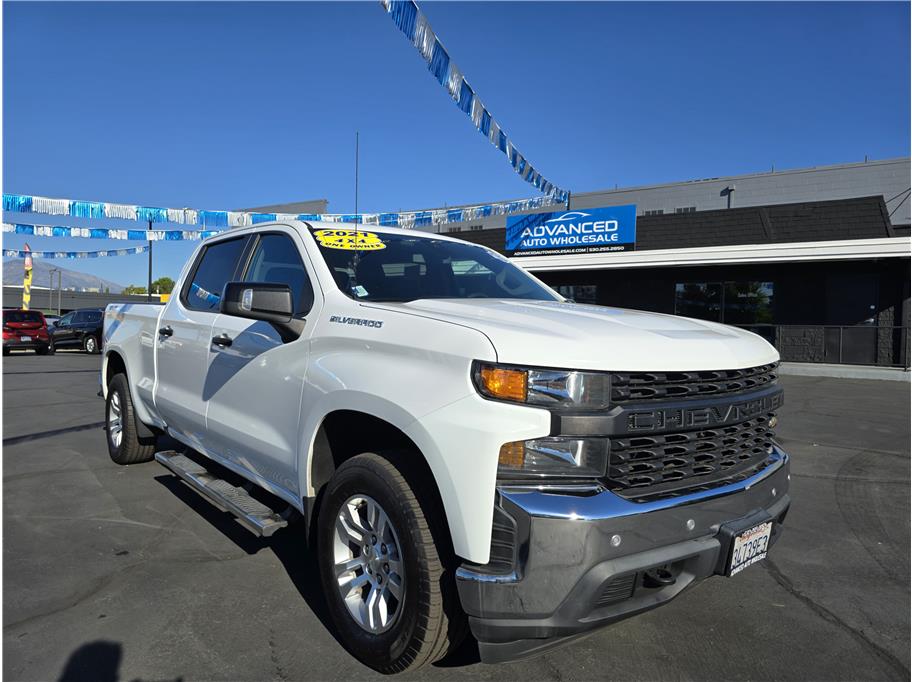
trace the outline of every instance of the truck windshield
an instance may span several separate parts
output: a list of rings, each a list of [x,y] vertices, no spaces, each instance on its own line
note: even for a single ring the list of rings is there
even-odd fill
[[[503,258],[475,245],[425,237],[346,229],[313,229],[313,233],[320,252],[328,265],[340,290],[354,300],[404,302],[421,299],[499,298],[537,300],[562,300],[558,295]]]

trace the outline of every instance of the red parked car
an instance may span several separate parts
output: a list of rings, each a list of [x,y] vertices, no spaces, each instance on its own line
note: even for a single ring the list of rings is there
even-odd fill
[[[42,313],[36,310],[3,309],[2,330],[3,356],[9,355],[12,349],[34,349],[39,356],[49,353],[49,340],[47,324]]]

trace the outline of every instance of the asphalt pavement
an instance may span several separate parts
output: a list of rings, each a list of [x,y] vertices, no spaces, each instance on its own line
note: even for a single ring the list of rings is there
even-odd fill
[[[16,353],[3,359],[3,677],[7,680],[356,680],[382,677],[354,660],[332,636],[318,580],[296,529],[285,529],[269,540],[256,538],[175,479],[157,463],[120,467],[109,461],[104,441],[102,401],[96,397],[100,357],[65,351],[52,356]],[[664,607],[600,631],[586,639],[529,661],[495,666],[481,664],[469,643],[447,662],[403,678],[510,680],[908,680],[910,675],[910,395],[908,383],[788,376],[779,433],[792,458],[792,507],[782,539],[767,559],[731,579],[712,578]]]

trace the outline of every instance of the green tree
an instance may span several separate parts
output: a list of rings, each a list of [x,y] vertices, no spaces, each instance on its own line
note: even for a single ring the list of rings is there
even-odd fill
[[[146,287],[135,285],[129,285],[123,289],[123,293],[128,295],[131,294],[146,294],[147,290]]]
[[[157,294],[171,294],[175,284],[172,278],[164,276],[152,282],[152,291]]]

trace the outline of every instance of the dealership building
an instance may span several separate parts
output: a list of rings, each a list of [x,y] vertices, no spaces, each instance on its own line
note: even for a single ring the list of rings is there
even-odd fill
[[[570,226],[600,218],[599,208],[628,210],[632,241],[614,250],[591,248],[520,248],[512,231],[521,218],[500,216],[430,228],[499,250],[576,302],[618,306],[688,316],[746,327],[771,340],[786,361],[837,363],[909,367],[910,284],[910,158],[902,158],[572,194],[569,207],[538,220]]]

